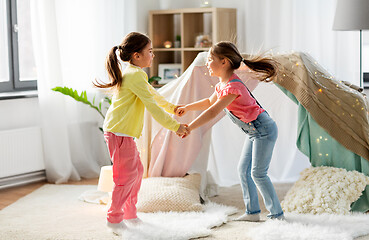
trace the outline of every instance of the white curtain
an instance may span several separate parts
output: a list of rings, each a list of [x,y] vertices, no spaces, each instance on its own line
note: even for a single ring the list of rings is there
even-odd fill
[[[336,0],[268,0],[247,0],[242,3],[242,7],[239,10],[238,42],[243,52],[248,53],[257,53],[271,50],[275,53],[280,52],[287,53],[292,51],[307,52],[335,77],[339,79],[351,82],[359,86],[359,70],[359,55],[359,31],[333,31],[332,29],[336,5]]]
[[[137,25],[133,17],[136,11],[136,1],[102,0],[36,0],[31,2],[31,13],[33,38],[38,75],[38,92],[42,121],[41,120],[44,148],[44,155],[47,178],[50,182],[61,183],[71,180],[78,180],[82,177],[87,178],[97,177],[101,166],[110,163],[103,136],[98,127],[102,125],[103,119],[95,110],[66,96],[51,90],[54,86],[66,86],[71,87],[79,91],[86,90],[89,99],[92,103],[94,97],[98,104],[105,94],[93,88],[91,82],[96,78],[106,81],[107,77],[104,67],[104,61],[109,50],[115,45],[119,44],[125,35]],[[129,17],[130,25],[125,21]]]

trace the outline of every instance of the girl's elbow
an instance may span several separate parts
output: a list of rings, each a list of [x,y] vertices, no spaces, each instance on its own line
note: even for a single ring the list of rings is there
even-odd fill
[[[212,119],[216,117],[219,113],[220,112],[213,109],[209,110],[208,114],[209,112],[209,118]]]
[[[215,103],[210,100],[212,99],[207,99],[207,102],[206,103],[208,108],[210,107]]]

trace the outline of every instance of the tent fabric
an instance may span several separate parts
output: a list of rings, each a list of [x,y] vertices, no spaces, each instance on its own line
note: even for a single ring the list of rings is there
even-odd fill
[[[366,95],[362,93],[358,87],[350,85],[345,81],[338,81],[324,69],[311,57],[304,53],[292,53],[294,54],[278,55],[273,58],[282,66],[276,78],[273,80],[282,91],[294,102],[298,105],[298,111],[297,146],[309,159],[313,166],[329,166],[359,171],[369,176],[369,104]],[[351,205],[351,210],[363,212],[369,211],[369,187],[368,185],[358,200]]]
[[[299,103],[310,113],[312,118],[335,139],[348,149],[367,160],[369,160],[369,104],[365,95],[356,89],[346,85],[345,82],[336,80],[311,57],[304,53],[292,53],[294,54],[277,55],[273,58],[281,65],[280,70],[273,81],[286,89],[294,95]]]
[[[355,170],[363,173],[369,177],[369,161],[347,149],[337,141],[320,126],[296,98],[293,94],[289,92],[283,87],[279,86],[280,89],[294,102],[298,105],[298,120],[297,135],[298,135],[296,144],[300,151],[304,153],[309,159],[313,167],[326,166],[330,166],[339,168],[343,168],[350,171]],[[365,212],[369,211],[369,184],[362,193],[361,197],[351,205],[351,210],[356,211]]]

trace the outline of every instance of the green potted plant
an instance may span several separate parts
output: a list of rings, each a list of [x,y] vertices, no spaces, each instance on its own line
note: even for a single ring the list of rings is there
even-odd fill
[[[110,106],[111,103],[111,99],[109,97],[105,97],[102,99],[101,100],[97,106],[95,103],[95,97],[94,97],[92,102],[89,101],[87,97],[86,91],[82,91],[80,94],[75,90],[71,88],[65,87],[58,87],[60,86],[52,88],[53,91],[62,93],[63,94],[67,96],[69,96],[76,100],[76,101],[81,102],[87,105],[96,110],[103,119],[105,119],[105,116],[102,111],[102,105],[104,102],[108,102]],[[100,131],[103,132],[103,131],[102,127],[99,127]]]
[[[174,43],[174,47],[176,48],[180,48],[181,46],[181,36],[180,35],[176,35],[176,38]]]
[[[159,82],[161,79],[161,77],[157,76],[152,76],[154,77],[150,77],[148,81],[149,83],[150,84],[154,86],[159,84]]]

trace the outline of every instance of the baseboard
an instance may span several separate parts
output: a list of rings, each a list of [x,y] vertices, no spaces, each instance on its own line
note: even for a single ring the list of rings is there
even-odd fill
[[[39,170],[41,171],[37,171],[18,175],[1,178],[0,179],[0,190],[3,189],[18,186],[36,182],[46,181],[46,175],[45,170]]]

